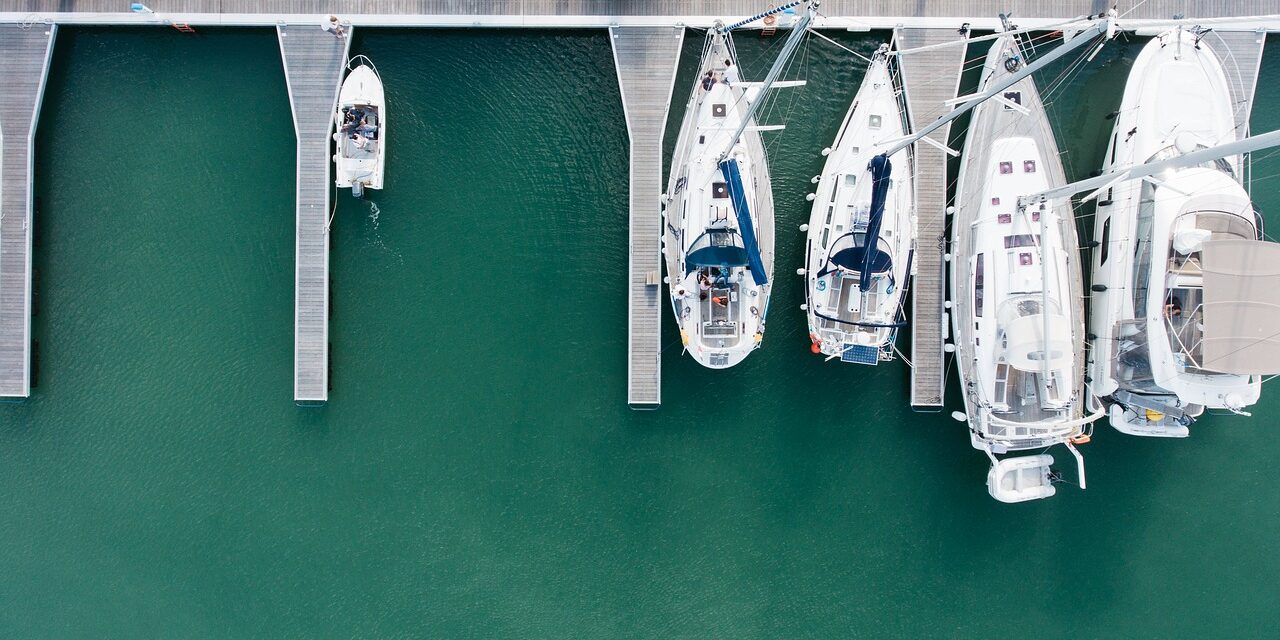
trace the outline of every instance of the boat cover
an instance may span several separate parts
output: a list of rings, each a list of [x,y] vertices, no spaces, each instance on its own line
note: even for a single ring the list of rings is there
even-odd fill
[[[1040,372],[1047,357],[1049,369],[1061,369],[1070,366],[1073,351],[1070,339],[1072,335],[1070,323],[1066,317],[1058,314],[1043,315],[1039,313],[1015,318],[1004,327],[1006,347],[1005,357],[1011,366],[1021,371]],[[1049,340],[1045,340],[1045,330],[1047,324]]]
[[[880,154],[872,158],[869,164],[872,178],[872,196],[866,232],[866,237],[878,239],[885,207],[892,167],[889,157],[885,154]],[[872,274],[879,271],[872,271],[876,261],[882,256],[887,260],[888,256],[878,251],[862,251],[862,264],[859,268],[860,273],[859,288],[864,291],[869,290]]]
[[[687,272],[698,268],[711,267],[729,267],[746,266],[748,263],[746,254],[743,248],[735,246],[707,246],[688,253],[686,258]]]
[[[818,275],[820,277],[840,267],[853,271],[871,275],[883,273],[889,271],[892,265],[892,259],[888,253],[877,248],[873,249],[866,246],[867,235],[860,232],[853,232],[837,238],[828,262]],[[866,291],[867,285],[860,283],[859,287]],[[877,245],[881,244],[877,238]]]
[[[1202,247],[1203,293],[1203,330],[1201,368],[1222,373],[1242,375],[1268,375],[1280,373],[1280,244],[1265,241],[1236,238],[1205,241]]]
[[[736,159],[728,158],[720,162],[719,166],[726,181],[729,195],[737,217],[739,230],[747,256],[747,265],[757,286],[763,286],[769,281],[763,262],[751,217],[744,188]]]

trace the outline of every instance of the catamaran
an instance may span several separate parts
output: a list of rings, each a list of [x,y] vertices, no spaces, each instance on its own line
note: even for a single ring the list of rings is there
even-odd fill
[[[1274,294],[1280,269],[1278,244],[1262,241],[1262,223],[1243,185],[1244,166],[1239,154],[1188,162],[1186,155],[1241,139],[1226,72],[1211,48],[1200,43],[1205,30],[1177,28],[1164,32],[1144,46],[1131,69],[1104,163],[1104,175],[1137,165],[1167,164],[1158,174],[1106,184],[1099,189],[1093,258],[1090,377],[1091,404],[1108,411],[1111,425],[1124,434],[1185,438],[1194,419],[1207,408],[1241,413],[1259,399],[1262,374],[1280,372],[1280,357],[1274,328],[1280,317]]]
[[[364,189],[382,189],[385,159],[385,102],[383,85],[379,75],[367,57],[362,55],[354,57],[348,64],[349,72],[341,87],[335,116],[336,130],[334,137],[337,149],[334,158],[336,169],[336,185],[340,188],[350,188],[355,198],[363,197]],[[350,65],[360,63],[354,68]]]
[[[1083,461],[1073,444],[1087,440],[1088,421],[1083,417],[1084,307],[1075,222],[1069,201],[1020,207],[1019,197],[1066,183],[1054,135],[1017,38],[1007,34],[994,42],[988,53],[982,75],[982,91],[996,87],[992,100],[976,106],[970,124],[959,173],[951,245],[951,292],[954,341],[972,447],[986,452],[992,463],[987,482],[991,496],[1008,503],[1054,496],[1052,456],[1044,453],[1030,456],[998,458],[1000,454],[1065,445],[1077,459],[1081,486],[1084,482]]]
[[[801,39],[811,17],[811,5],[800,15],[777,60],[762,83],[741,82],[730,33],[735,28],[801,4],[794,2],[727,27],[717,26],[709,31],[672,160],[668,190],[663,200],[663,247],[673,308],[685,348],[700,364],[712,368],[727,368],[740,362],[762,343],[768,307],[774,259],[774,217],[772,191],[765,150],[759,132],[783,127],[755,125],[754,115]]]
[[[902,144],[892,156],[882,154],[890,144],[905,138],[908,127],[890,69],[890,47],[885,43],[875,54],[829,152],[819,179],[807,232],[806,255],[806,309],[813,352],[844,361],[873,365],[892,359],[897,330],[904,324],[903,305],[911,274],[916,227],[911,146]]]

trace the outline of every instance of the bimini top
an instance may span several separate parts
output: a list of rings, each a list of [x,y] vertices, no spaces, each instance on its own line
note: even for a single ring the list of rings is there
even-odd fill
[[[872,250],[870,273],[877,274],[889,271],[892,266],[891,256],[886,252],[877,248],[870,248],[866,246],[866,234],[862,232],[852,232],[839,237],[833,242],[827,262],[823,267],[818,275],[820,277],[834,271],[838,268],[843,268],[855,272],[861,272],[866,262],[867,252]],[[877,246],[881,244],[877,239]]]
[[[1222,239],[1205,241],[1202,246],[1203,294],[1203,310],[1202,369],[1228,374],[1247,375],[1253,374],[1264,375],[1280,373],[1280,244],[1250,239]]]
[[[1070,324],[1067,318],[1059,314],[1046,314],[1037,313],[1032,315],[1024,315],[1013,320],[1005,326],[1006,351],[1005,358],[1009,365],[1020,371],[1039,372],[1045,365],[1046,358],[1050,369],[1061,369],[1071,366],[1073,349],[1069,341],[1061,338],[1072,336]],[[1049,339],[1047,345],[1044,336],[1047,323]]]
[[[734,229],[709,229],[695,239],[686,255],[686,274],[698,268],[715,267],[740,267],[748,265],[748,256],[740,235]]]

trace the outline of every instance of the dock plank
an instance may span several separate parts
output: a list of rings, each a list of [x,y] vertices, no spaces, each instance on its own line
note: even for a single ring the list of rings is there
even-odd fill
[[[1226,74],[1232,95],[1237,135],[1242,138],[1249,135],[1252,104],[1265,45],[1266,34],[1262,32],[1219,32],[1215,31],[1206,36],[1204,40],[1219,58]],[[1246,186],[1249,186],[1250,173],[1247,157],[1241,166],[1245,167]]]
[[[945,360],[943,356],[945,264],[943,260],[947,193],[947,155],[929,144],[916,143],[914,153],[918,239],[914,256],[916,273],[912,281],[911,406],[922,409],[940,408],[943,404],[945,381]],[[939,48],[901,56],[898,63],[914,131],[931,123],[946,112],[945,102],[956,97],[965,50],[964,45]],[[909,49],[958,40],[963,36],[953,29],[900,29],[895,36],[899,49]],[[948,124],[930,137],[946,142],[950,128]]]
[[[323,30],[318,21],[314,24],[276,26],[291,104],[297,141],[295,273],[294,400],[300,403],[327,402],[329,355],[328,327],[329,315],[329,219],[330,211],[333,116],[353,30],[348,27],[344,38]]]
[[[755,14],[768,4],[755,0],[379,0],[375,3],[368,0],[153,0],[146,4],[162,14],[225,14],[450,15],[503,16],[602,16],[671,18],[672,24],[686,16],[744,17]],[[865,0],[823,0],[821,8],[825,16],[850,19],[896,17],[956,18],[959,22],[977,17],[992,18],[1002,12],[1013,11],[1019,19],[1067,19],[1105,11],[1113,3],[1097,0],[1059,0],[1055,2],[1011,2],[1007,0],[882,0],[872,3]],[[1196,17],[1258,16],[1280,13],[1280,0],[1133,0],[1118,7],[1127,19],[1167,19],[1179,14]],[[129,13],[129,3],[116,0],[0,0],[0,11],[18,14],[70,12],[100,14]]]
[[[34,139],[56,33],[56,26],[36,23],[24,26],[8,24],[0,25],[0,53],[4,73],[0,75],[0,227],[0,397],[25,398],[30,395],[31,350],[32,248]]]
[[[661,314],[664,292],[658,276],[661,272],[661,178],[663,139],[683,38],[683,28],[661,27],[613,27],[610,34],[630,141],[628,324],[628,404],[634,408],[652,408],[660,404],[661,346]]]

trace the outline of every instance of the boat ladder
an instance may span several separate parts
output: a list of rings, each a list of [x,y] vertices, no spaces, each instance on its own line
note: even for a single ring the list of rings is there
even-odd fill
[[[195,33],[195,29],[187,23],[176,23],[172,23],[173,28],[180,32],[185,33]]]

